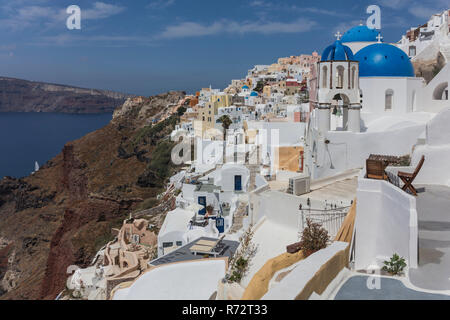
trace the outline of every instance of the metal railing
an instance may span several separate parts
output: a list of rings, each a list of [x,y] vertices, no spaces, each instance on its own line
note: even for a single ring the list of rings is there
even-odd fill
[[[327,230],[331,241],[336,236],[350,208],[350,206],[345,207],[326,209],[301,209],[301,230],[299,233],[300,237],[304,228],[307,224],[307,219],[310,219],[313,223],[317,223],[321,224],[323,228]]]

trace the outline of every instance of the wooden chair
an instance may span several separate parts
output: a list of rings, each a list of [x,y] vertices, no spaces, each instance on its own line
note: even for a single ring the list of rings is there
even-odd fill
[[[412,184],[412,183],[416,177],[420,170],[424,162],[425,158],[423,155],[422,157],[413,173],[409,173],[400,171],[397,174],[400,179],[404,182],[404,186],[402,188],[403,191],[406,191],[408,188],[416,197],[417,195],[417,191]]]
[[[378,160],[367,159],[366,162],[366,166],[367,178],[383,180],[389,180],[387,175],[385,171],[385,166],[383,162],[384,161]]]

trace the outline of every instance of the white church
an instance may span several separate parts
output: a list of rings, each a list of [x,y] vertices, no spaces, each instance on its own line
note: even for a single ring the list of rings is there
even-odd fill
[[[324,50],[321,59],[313,69],[310,81],[310,99],[311,115],[305,143],[307,166],[312,179],[330,176],[349,169],[361,168],[370,154],[406,155],[412,153],[412,149],[419,139],[425,139],[427,123],[444,109],[450,107],[448,100],[448,84],[450,76],[450,64],[448,64],[427,84],[423,78],[416,77],[413,66],[407,53],[394,44],[384,43],[378,30],[359,25],[347,31],[343,36],[338,32],[336,41]]]

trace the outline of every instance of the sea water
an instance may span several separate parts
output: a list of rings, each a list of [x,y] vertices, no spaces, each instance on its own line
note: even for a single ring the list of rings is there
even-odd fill
[[[112,113],[98,114],[72,114],[50,113],[0,113],[0,179],[5,176],[22,177],[29,175],[35,168],[36,160],[40,167],[60,152],[66,143],[77,139],[108,124],[112,117]]]

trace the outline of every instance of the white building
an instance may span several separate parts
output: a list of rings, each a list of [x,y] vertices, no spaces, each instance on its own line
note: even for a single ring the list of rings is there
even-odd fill
[[[167,213],[166,217],[158,235],[158,256],[164,255],[186,244],[185,234],[189,227],[189,223],[195,214],[193,211],[177,208]]]
[[[350,169],[362,167],[370,154],[381,154],[402,155],[409,154],[413,145],[424,132],[426,123],[449,102],[445,100],[448,83],[448,65],[426,86],[423,79],[414,76],[414,69],[408,56],[395,46],[382,43],[380,35],[376,43],[366,45],[353,56],[346,46],[341,44],[343,49],[338,44],[328,47],[322,56],[323,61],[319,62],[317,79],[311,83],[317,88],[317,97],[311,97],[315,107],[311,115],[310,125],[306,141],[307,165],[313,178],[325,177]],[[342,81],[338,69],[344,59],[340,56],[336,62],[333,51],[335,56],[345,52],[348,68],[344,69]],[[338,95],[338,102],[329,102],[330,97]],[[331,77],[329,73],[329,67],[334,69]],[[345,105],[349,105],[347,113]],[[432,93],[437,91],[434,98]],[[442,100],[437,100],[438,95]]]
[[[222,129],[222,124],[217,122],[217,120],[221,118],[222,116],[227,115],[232,121],[232,123],[229,128],[232,129],[237,129],[242,128],[243,120],[243,115],[246,111],[247,113],[247,108],[243,106],[232,106],[228,107],[222,107],[218,108],[218,114],[216,117],[216,126],[221,129]]]
[[[410,58],[420,57],[424,51],[434,43],[439,46],[445,49],[444,55],[448,60],[450,52],[450,41],[449,37],[450,29],[450,18],[449,20],[450,10],[446,10],[438,14],[434,14],[425,25],[408,30],[406,35],[403,35],[401,40],[396,45],[405,52]]]

